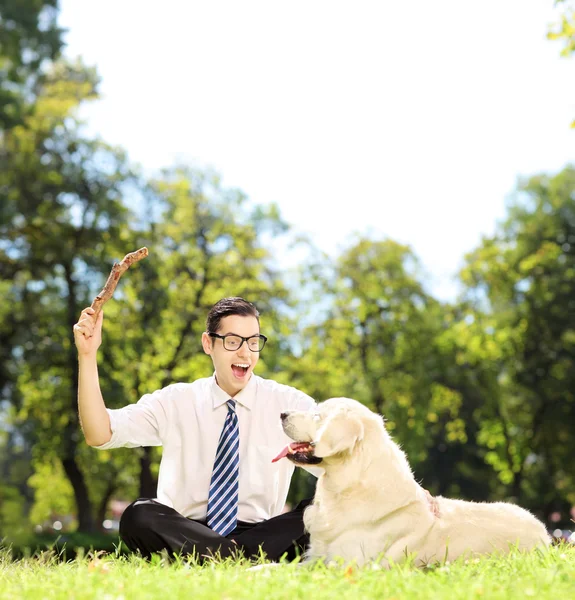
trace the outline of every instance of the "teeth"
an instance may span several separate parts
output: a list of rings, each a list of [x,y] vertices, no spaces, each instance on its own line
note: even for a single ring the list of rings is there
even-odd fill
[[[232,366],[235,366],[245,368],[249,368],[250,365],[248,364],[244,364],[236,363]]]
[[[314,443],[309,443],[305,446],[300,446],[299,445],[297,449],[292,448],[290,444],[288,447],[288,453],[291,454],[295,454],[298,452],[305,452],[310,451],[313,449]]]

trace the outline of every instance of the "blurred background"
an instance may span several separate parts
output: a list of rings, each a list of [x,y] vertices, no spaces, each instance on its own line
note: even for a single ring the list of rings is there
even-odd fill
[[[258,305],[268,342],[257,373],[297,387],[320,401],[333,396],[352,396],[386,417],[389,430],[408,455],[417,479],[432,493],[480,501],[509,500],[532,510],[557,538],[575,540],[575,84],[575,1],[488,0],[474,6],[454,0],[414,1],[402,6],[378,2],[238,2],[0,0],[0,491],[0,541],[17,548],[61,541],[107,548],[117,542],[118,521],[125,506],[137,497],[154,497],[161,448],[94,450],[83,442],[76,409],[77,361],[71,327],[101,289],[115,260],[145,245],[151,255],[128,271],[105,309],[104,342],[100,351],[100,379],[107,406],[115,409],[173,381],[189,381],[212,374],[211,361],[201,350],[200,338],[208,308],[223,296],[241,295]],[[313,493],[314,480],[298,469],[290,491],[290,504]]]

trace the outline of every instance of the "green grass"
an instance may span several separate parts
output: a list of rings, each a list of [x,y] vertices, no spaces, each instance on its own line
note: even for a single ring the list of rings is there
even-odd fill
[[[359,570],[350,566],[331,566],[319,565],[300,567],[292,563],[258,571],[248,571],[250,564],[245,561],[213,562],[199,566],[190,561],[182,560],[171,562],[159,556],[149,563],[135,556],[95,555],[78,556],[72,561],[64,562],[53,553],[47,552],[34,557],[13,560],[7,551],[0,555],[0,596],[1,600],[24,599],[28,600],[57,598],[76,599],[119,600],[172,599],[179,598],[209,600],[216,599],[317,600],[340,598],[383,599],[446,599],[450,600],[483,598],[491,600],[566,598],[575,594],[575,546],[559,545],[542,552],[538,551],[528,554],[513,553],[504,557],[492,557],[432,566],[420,570],[409,565],[395,566],[389,570],[367,567]]]

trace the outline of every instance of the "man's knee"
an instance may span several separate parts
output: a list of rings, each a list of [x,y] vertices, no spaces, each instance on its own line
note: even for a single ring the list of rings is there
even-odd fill
[[[150,528],[152,519],[150,513],[150,507],[158,502],[152,499],[140,498],[128,506],[124,511],[120,519],[119,530],[120,535],[124,536],[132,534],[143,529]]]

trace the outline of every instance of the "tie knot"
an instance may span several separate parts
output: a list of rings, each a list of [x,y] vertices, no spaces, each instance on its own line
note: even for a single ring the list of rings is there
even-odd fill
[[[228,408],[230,412],[235,412],[236,404],[234,400],[232,399],[231,399],[227,401]]]

